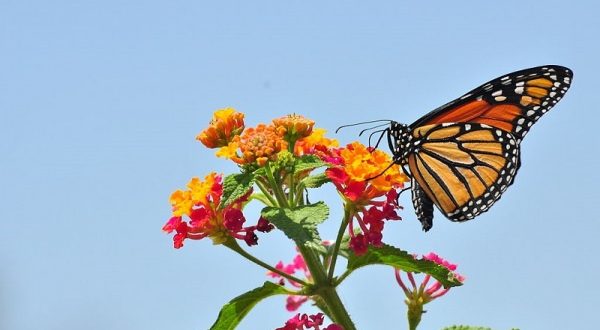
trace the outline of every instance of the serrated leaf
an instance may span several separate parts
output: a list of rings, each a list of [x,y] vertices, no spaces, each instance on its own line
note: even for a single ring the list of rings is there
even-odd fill
[[[348,270],[353,271],[361,267],[374,264],[379,264],[391,266],[409,272],[422,272],[430,275],[440,282],[441,282],[445,288],[463,285],[456,278],[453,273],[446,268],[428,260],[422,259],[416,259],[409,253],[389,245],[384,245],[381,247],[374,247],[370,246],[367,252],[363,255],[357,257],[354,253],[350,253],[348,260]]]
[[[309,176],[303,179],[301,182],[306,188],[317,188],[328,182],[330,182],[330,180],[326,175],[325,173],[321,173],[315,175]]]
[[[327,163],[323,161],[318,157],[314,155],[305,155],[303,156],[302,156],[296,160],[295,168],[295,173],[301,172],[303,171],[315,169],[327,165]]]
[[[277,227],[278,229],[282,230],[287,237],[293,240],[298,244],[308,246],[315,249],[324,250],[317,229],[317,225],[323,222],[329,215],[329,208],[322,202],[317,203],[301,206],[292,209],[272,207],[267,207],[262,210],[262,216]]]
[[[228,330],[235,329],[240,322],[259,301],[271,296],[283,294],[290,294],[290,291],[279,285],[267,281],[260,287],[245,293],[235,298],[223,306],[220,311],[217,319],[210,329],[213,330]]]
[[[222,209],[234,202],[238,199],[246,194],[252,187],[254,183],[255,178],[255,174],[250,172],[243,173],[233,174],[226,176],[223,182],[223,193],[219,207]]]

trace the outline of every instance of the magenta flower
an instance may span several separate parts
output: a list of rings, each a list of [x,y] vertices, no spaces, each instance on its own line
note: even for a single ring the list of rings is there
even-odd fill
[[[302,314],[298,313],[287,321],[283,327],[274,330],[305,330],[309,329],[320,330],[344,330],[341,326],[334,323],[324,328],[321,328],[321,324],[322,326],[324,321],[324,316],[321,312],[313,315]]]
[[[428,303],[446,294],[451,288],[444,288],[440,282],[436,280],[430,284],[431,276],[427,273],[418,285],[412,272],[405,272],[410,286],[406,285],[402,278],[402,270],[395,269],[396,280],[402,289],[406,297],[405,302],[408,307],[408,317],[410,329],[415,329],[419,322],[423,313],[423,306]],[[430,253],[422,257],[448,269],[456,279],[462,283],[465,279],[465,277],[455,272],[457,265],[449,262],[440,257],[434,253]]]
[[[289,275],[295,275],[297,272],[302,274],[307,283],[312,283],[312,277],[304,260],[301,254],[297,254],[290,264],[284,264],[281,260],[276,264],[275,268]],[[309,297],[300,295],[289,295],[286,300],[286,309],[291,312],[298,310],[304,302],[308,301]],[[278,278],[281,285],[285,284],[285,279],[279,274],[272,272],[268,272],[267,275],[274,278]],[[302,285],[293,281],[288,279],[288,281],[294,288],[301,288]]]

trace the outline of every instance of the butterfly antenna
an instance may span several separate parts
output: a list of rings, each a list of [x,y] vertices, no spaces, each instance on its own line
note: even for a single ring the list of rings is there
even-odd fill
[[[390,123],[392,122],[392,120],[388,120],[382,119],[381,120],[377,120],[361,122],[356,123],[352,124],[343,125],[339,127],[335,130],[335,133],[337,133],[343,128],[357,126],[372,123],[381,122],[385,122],[383,121]]]
[[[360,136],[367,131],[378,128],[389,125],[388,123],[383,123],[385,124],[381,124],[368,128],[364,129],[361,131],[360,131],[358,135]]]
[[[373,150],[377,149],[378,146],[386,132],[389,132],[389,128],[385,128],[387,129],[379,130],[375,131],[370,134],[369,137],[368,144],[369,142],[369,148],[371,148],[371,140],[374,134],[379,133],[381,133],[375,145],[372,149]]]

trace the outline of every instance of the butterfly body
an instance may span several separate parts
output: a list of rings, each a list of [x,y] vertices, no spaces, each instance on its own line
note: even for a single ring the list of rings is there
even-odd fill
[[[549,65],[518,71],[495,79],[436,109],[409,125],[394,122],[386,129],[389,146],[394,156],[394,162],[401,165],[410,177],[413,205],[424,230],[429,230],[432,225],[434,204],[449,220],[462,222],[469,220],[488,210],[513,182],[520,165],[520,143],[534,123],[560,100],[568,89],[572,78],[572,72],[565,67]]]

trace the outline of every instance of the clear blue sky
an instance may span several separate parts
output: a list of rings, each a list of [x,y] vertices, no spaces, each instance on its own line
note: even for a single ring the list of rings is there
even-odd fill
[[[598,217],[598,146],[600,51],[597,40],[600,29],[597,4],[591,1],[430,2],[404,1],[245,1],[27,1],[3,0],[0,4],[0,292],[0,328],[13,330],[44,329],[208,329],[225,301],[265,281],[264,272],[222,247],[214,247],[207,241],[189,243],[182,250],[173,250],[171,238],[159,230],[170,213],[168,195],[194,177],[216,170],[231,173],[236,167],[218,159],[193,140],[217,107],[233,106],[246,113],[249,126],[292,112],[304,114],[331,131],[343,123],[385,118],[410,123],[425,113],[492,78],[511,71],[544,64],[561,64],[574,70],[574,84],[563,101],[536,125],[523,144],[522,166],[515,183],[491,211],[466,224],[449,223],[437,212],[433,231],[423,234],[407,197],[402,198],[404,220],[386,227],[384,240],[417,254],[435,251],[457,264],[468,279],[466,284],[427,306],[422,329],[436,329],[458,322],[504,329],[591,329],[597,322],[600,223]],[[405,329],[403,298],[389,268],[376,267],[356,272],[340,287],[342,296],[360,329]],[[239,329],[274,329],[291,316],[283,309],[283,298],[272,298],[252,311]],[[293,258],[293,248],[280,233],[263,236],[255,254],[272,263]],[[327,189],[313,197],[332,204],[332,222],[323,226],[323,236],[332,237],[342,212]],[[337,136],[344,143],[354,140],[357,131],[348,130]]]

